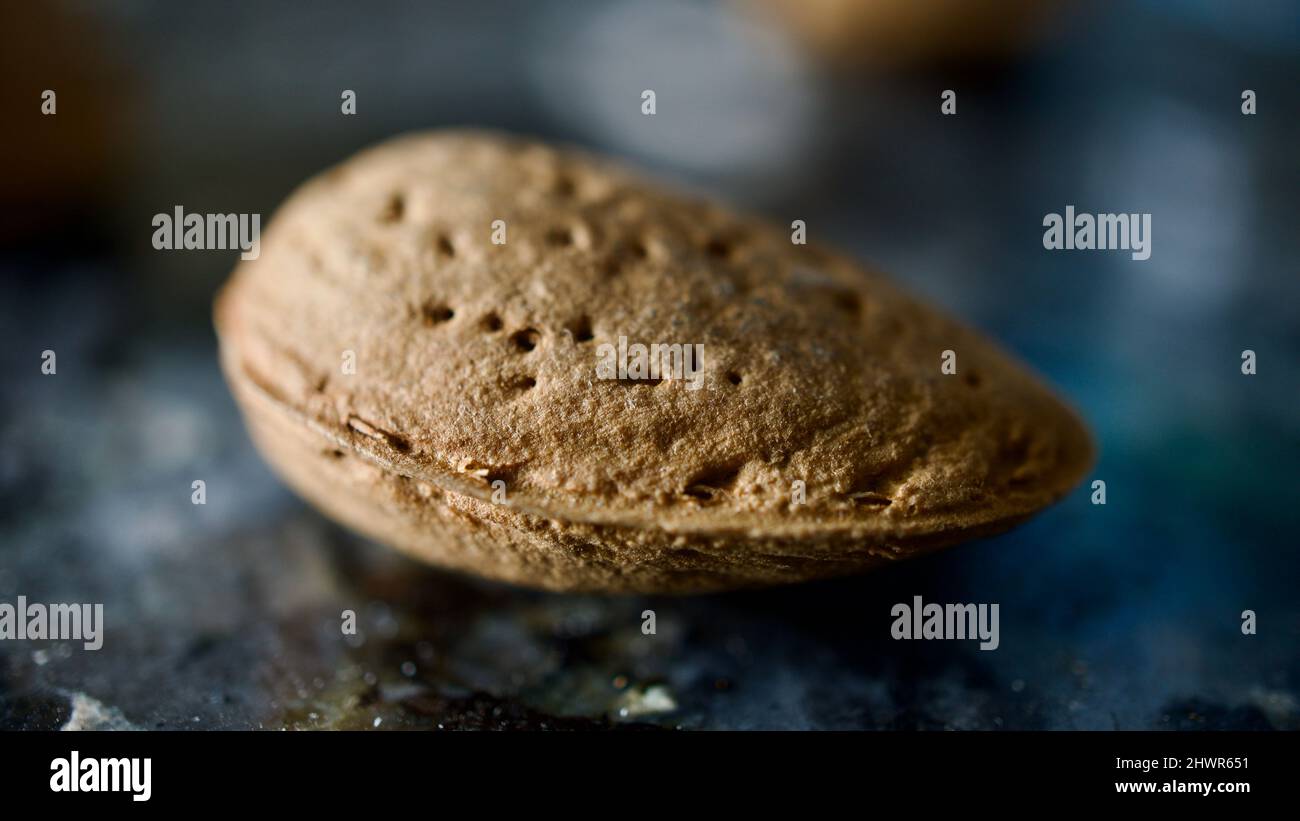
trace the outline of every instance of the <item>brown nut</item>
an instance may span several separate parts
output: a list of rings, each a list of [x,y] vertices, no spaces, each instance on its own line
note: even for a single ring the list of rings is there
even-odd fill
[[[793,242],[788,230],[660,190],[602,159],[508,136],[447,130],[404,137],[373,148],[308,182],[283,205],[264,236],[260,258],[241,263],[215,305],[223,369],[261,452],[289,484],[328,515],[367,535],[435,564],[525,585],[561,590],[692,592],[781,583],[842,574],[1012,526],[1069,491],[1092,462],[1089,437],[1077,418],[1030,373],[989,342],[839,255]],[[600,367],[638,343],[702,346],[701,368],[658,374],[659,379],[601,378]],[[942,372],[945,350],[957,356],[957,374]]]

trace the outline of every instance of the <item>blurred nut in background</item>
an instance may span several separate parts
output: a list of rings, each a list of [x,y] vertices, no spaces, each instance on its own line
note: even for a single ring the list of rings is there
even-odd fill
[[[0,224],[0,243],[12,243],[34,231],[50,229],[61,218],[91,210],[106,194],[116,167],[118,138],[126,101],[125,86],[115,75],[92,22],[54,4],[4,4],[0,6],[0,30],[3,34],[3,46],[0,50],[0,109],[5,112],[4,138],[7,168],[0,178],[0,206],[7,216]],[[24,127],[10,127],[11,119],[22,121]]]
[[[902,68],[937,63],[1007,58],[1019,53],[1039,39],[1054,5],[1044,0],[1008,0],[990,3],[961,0],[763,0],[762,4],[819,58],[843,68],[877,67]]]

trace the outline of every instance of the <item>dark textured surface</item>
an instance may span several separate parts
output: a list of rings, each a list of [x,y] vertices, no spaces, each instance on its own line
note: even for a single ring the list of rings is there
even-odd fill
[[[555,29],[597,18],[610,38],[618,19],[578,3],[543,19],[393,6],[385,23],[356,27],[339,4],[307,25],[277,12],[222,41],[245,75],[206,45],[208,25],[244,8],[221,4],[187,18],[116,19],[105,51],[128,55],[142,81],[130,188],[4,250],[0,266],[0,601],[103,601],[109,629],[101,652],[62,642],[0,643],[0,726],[220,728],[345,727],[1026,728],[1300,728],[1300,631],[1297,466],[1300,462],[1297,183],[1296,18],[1162,16],[1162,3],[1108,10],[1048,51],[999,73],[819,85],[830,115],[797,120],[817,132],[818,151],[791,137],[775,155],[745,154],[716,176],[716,155],[673,144],[649,162],[761,208],[778,219],[805,218],[814,232],[869,259],[1017,351],[1070,396],[1097,435],[1109,504],[1092,506],[1085,487],[1015,532],[852,580],[697,599],[607,599],[530,593],[437,573],[338,530],[289,495],[254,454],[218,373],[207,307],[234,254],[147,252],[149,215],[182,201],[195,210],[270,210],[289,185],[374,138],[411,127],[463,121],[528,130],[639,157],[641,144],[599,118],[601,86],[550,88],[547,77],[600,76],[614,58],[664,82],[674,63],[727,90],[771,122],[807,104],[804,86],[748,88],[725,43],[701,43],[685,31],[672,48],[560,49]],[[1085,210],[1153,212],[1153,258],[1042,251],[1041,216],[1071,203]],[[967,642],[892,642],[889,608],[912,599],[1000,603],[1001,648],[983,653]],[[336,125],[337,87],[365,83],[360,120]],[[937,118],[937,87],[962,89],[958,119]],[[341,610],[356,609],[363,637],[349,642],[338,630]],[[1240,88],[1259,91],[1260,115],[1240,116]],[[1259,353],[1259,375],[1240,375],[1241,349]],[[43,349],[58,350],[58,376],[38,373]],[[1259,635],[1241,635],[1240,612],[1257,611]],[[208,505],[190,505],[192,480],[207,481]],[[656,610],[658,635],[642,636],[640,613]],[[389,63],[363,59],[386,41]]]

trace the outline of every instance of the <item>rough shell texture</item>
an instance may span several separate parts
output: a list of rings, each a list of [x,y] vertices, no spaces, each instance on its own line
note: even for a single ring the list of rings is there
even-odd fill
[[[448,131],[402,137],[373,148],[304,184],[281,209],[266,232],[258,259],[242,263],[218,298],[216,316],[224,370],[261,450],[291,485],[327,513],[362,532],[438,564],[528,585],[557,589],[688,592],[777,583],[838,574],[1008,527],[1060,497],[1078,481],[1092,460],[1088,436],[1076,417],[1030,374],[993,345],[838,255],[792,242],[789,230],[661,190],[596,157],[492,133]],[[703,386],[596,378],[597,347],[621,336],[632,342],[703,344]],[[958,375],[940,373],[944,350],[957,352]],[[804,482],[806,503],[794,504],[796,482]]]

